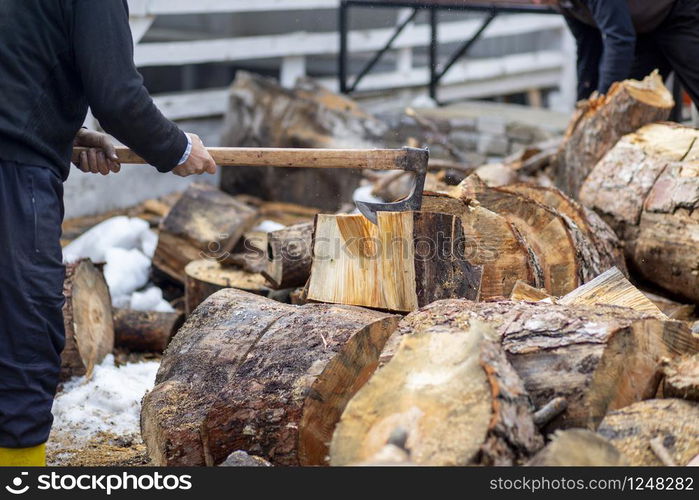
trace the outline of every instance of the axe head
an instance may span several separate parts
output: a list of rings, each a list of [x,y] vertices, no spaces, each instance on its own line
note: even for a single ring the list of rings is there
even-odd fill
[[[357,201],[356,205],[359,211],[374,224],[378,224],[378,212],[393,212],[416,211],[421,210],[423,193],[428,166],[429,154],[429,149],[404,148],[405,156],[401,159],[401,164],[396,166],[397,169],[414,172],[414,176],[413,185],[410,194],[402,200],[396,202],[382,203],[377,203]]]

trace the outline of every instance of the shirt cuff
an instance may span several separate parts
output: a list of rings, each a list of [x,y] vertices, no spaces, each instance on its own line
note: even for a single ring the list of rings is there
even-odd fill
[[[184,153],[179,162],[176,166],[179,166],[183,164],[189,159],[192,149],[192,140],[190,136],[186,134],[185,134],[187,138],[188,143]]]

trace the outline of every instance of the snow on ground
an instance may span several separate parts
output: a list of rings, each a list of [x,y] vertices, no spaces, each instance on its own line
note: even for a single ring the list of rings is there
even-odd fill
[[[67,382],[55,399],[53,406],[54,422],[52,430],[52,439],[59,441],[69,437],[72,446],[79,447],[84,445],[92,438],[103,432],[119,436],[132,436],[140,440],[140,428],[139,424],[141,401],[146,392],[154,386],[156,373],[159,366],[159,361],[148,361],[127,364],[120,367],[115,366],[113,355],[108,355],[102,363],[95,367],[91,380],[82,377],[74,378]]]
[[[277,222],[268,220],[265,220],[252,229],[252,231],[263,232],[267,233],[272,232],[286,228],[286,226]]]

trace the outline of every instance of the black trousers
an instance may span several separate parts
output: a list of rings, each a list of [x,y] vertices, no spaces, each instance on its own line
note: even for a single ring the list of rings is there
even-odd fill
[[[629,77],[641,80],[657,68],[665,79],[674,71],[694,102],[699,107],[699,0],[676,0],[672,10],[665,21],[654,32],[637,36],[635,59]],[[569,17],[565,17],[568,25],[577,41],[578,73],[578,99],[586,99],[598,87],[599,67],[604,48],[600,30]]]
[[[50,169],[0,160],[0,447],[14,448],[31,447],[47,441],[53,419],[51,409],[60,371],[60,356],[64,343],[64,327],[62,314],[64,269],[60,244],[61,226],[63,215],[63,188],[61,179]]]

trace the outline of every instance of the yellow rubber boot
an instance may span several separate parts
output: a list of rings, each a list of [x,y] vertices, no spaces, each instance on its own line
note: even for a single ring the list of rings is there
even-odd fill
[[[46,465],[46,444],[42,444],[37,446],[26,448],[19,448],[15,449],[11,448],[4,448],[0,447],[0,467],[29,467],[33,466],[42,467]]]

